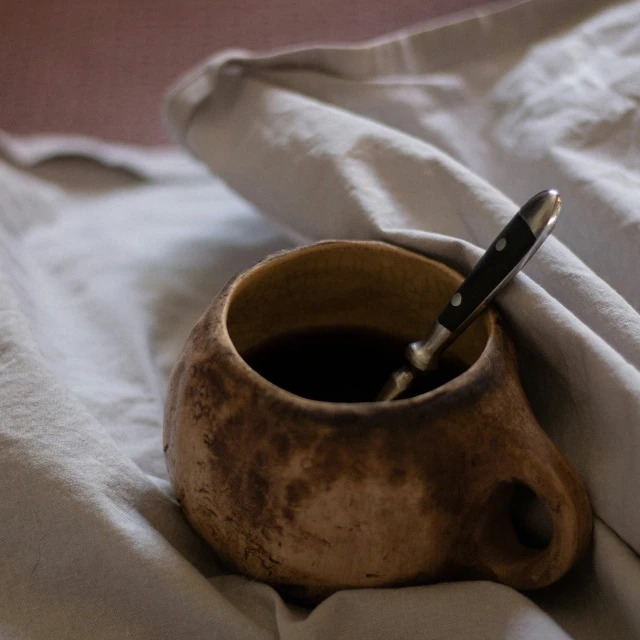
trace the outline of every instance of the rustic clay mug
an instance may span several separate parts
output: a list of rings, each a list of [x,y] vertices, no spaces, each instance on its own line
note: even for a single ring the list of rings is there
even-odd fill
[[[231,569],[273,585],[283,593],[315,602],[340,589],[422,584],[454,579],[491,579],[522,590],[546,586],[561,577],[584,552],[591,536],[592,520],[587,493],[576,473],[537,424],[520,384],[514,351],[496,311],[489,307],[450,348],[467,367],[458,377],[423,395],[393,402],[335,403],[304,399],[267,381],[247,364],[242,355],[269,339],[314,327],[343,326],[374,329],[396,335],[408,343],[425,335],[463,277],[443,264],[389,244],[374,242],[325,242],[274,255],[234,278],[216,298],[194,328],[172,373],[166,404],[164,445],[171,482],[188,521]],[[544,548],[529,545],[517,531],[509,509],[516,487],[528,487],[548,510],[553,530]]]

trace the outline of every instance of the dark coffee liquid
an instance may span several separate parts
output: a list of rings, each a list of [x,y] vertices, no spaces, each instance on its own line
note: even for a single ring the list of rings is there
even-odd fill
[[[341,327],[331,327],[290,334],[268,342],[243,355],[244,359],[255,371],[274,384],[304,398],[334,402],[365,402],[374,401],[392,372],[405,363],[406,342],[382,332],[359,328]],[[466,365],[449,355],[441,357],[438,369],[416,378],[406,397],[423,394],[449,381],[464,371]]]

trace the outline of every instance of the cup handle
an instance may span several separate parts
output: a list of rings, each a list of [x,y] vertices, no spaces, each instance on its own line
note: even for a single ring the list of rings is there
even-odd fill
[[[475,561],[471,563],[484,575],[520,590],[540,588],[549,585],[563,576],[584,553],[590,541],[592,529],[592,513],[586,489],[577,474],[550,442],[542,448],[543,455],[537,458],[527,457],[519,460],[519,465],[512,467],[513,473],[493,485],[481,517],[481,526],[476,529],[474,549]],[[516,483],[524,484],[532,490],[548,511],[552,525],[552,534],[548,545],[542,549],[526,547],[520,540],[509,513],[509,506]]]

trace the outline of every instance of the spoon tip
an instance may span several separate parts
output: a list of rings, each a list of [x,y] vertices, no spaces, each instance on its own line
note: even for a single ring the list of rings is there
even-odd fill
[[[527,224],[536,238],[545,229],[553,226],[556,222],[561,209],[562,201],[559,192],[554,189],[548,189],[535,195],[523,205],[518,214]]]

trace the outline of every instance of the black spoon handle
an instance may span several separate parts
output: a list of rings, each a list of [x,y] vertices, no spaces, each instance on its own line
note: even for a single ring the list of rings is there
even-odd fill
[[[397,398],[408,389],[417,373],[428,371],[436,366],[439,356],[476,317],[503,287],[509,283],[553,230],[561,208],[561,200],[556,190],[547,190],[537,194],[524,205],[500,233],[444,308],[428,336],[424,339],[409,344],[406,353],[408,364],[393,373],[378,396],[377,400],[388,401]]]
[[[483,310],[486,305],[519,271],[553,230],[561,207],[560,197],[555,190],[547,190],[537,194],[528,201],[511,220],[493,242],[440,314],[438,323],[452,333],[452,340]]]
[[[481,309],[499,286],[527,255],[535,243],[536,239],[528,224],[517,214],[507,225],[489,247],[438,317],[438,322],[452,333],[456,332],[475,311]]]

